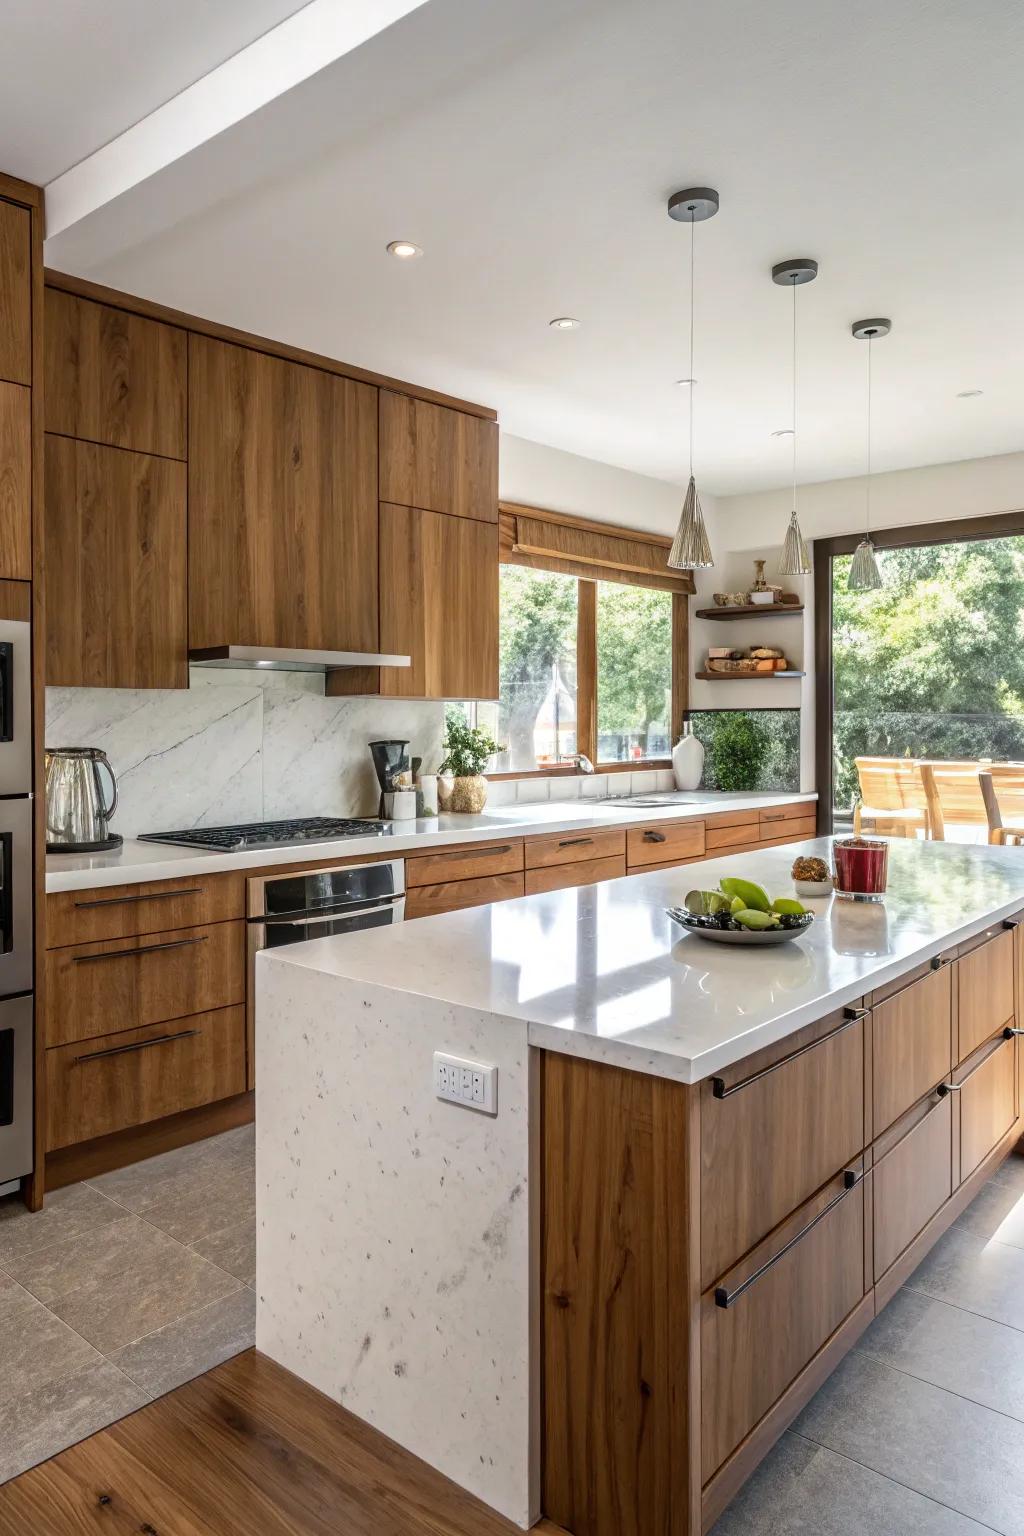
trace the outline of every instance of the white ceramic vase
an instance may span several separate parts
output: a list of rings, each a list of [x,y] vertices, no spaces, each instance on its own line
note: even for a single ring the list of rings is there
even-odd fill
[[[676,789],[690,791],[697,789],[700,785],[704,766],[705,752],[704,746],[692,733],[690,726],[687,722],[683,727],[683,733],[672,752],[672,763]]]

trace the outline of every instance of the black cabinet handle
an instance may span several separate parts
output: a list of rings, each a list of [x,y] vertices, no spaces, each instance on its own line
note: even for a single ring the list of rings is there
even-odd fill
[[[207,934],[187,939],[166,942],[139,948],[128,948],[87,955],[80,955],[73,957],[74,964],[95,962],[117,958],[138,958],[155,952],[166,951],[196,945],[207,941]]]
[[[654,830],[646,830],[643,835],[643,841],[651,843],[663,843],[667,840],[665,834]]]
[[[560,847],[566,847],[592,844],[594,838],[587,836],[572,838],[561,840],[558,845]]]
[[[72,1064],[77,1065],[100,1059],[104,1059],[134,1052],[200,1035],[202,1031],[196,1027],[188,1030],[151,1038],[147,1040],[96,1051],[75,1057]]]
[[[74,905],[76,910],[80,910],[166,899],[190,896],[203,893],[205,888],[200,887],[141,894],[136,894],[85,901],[76,901]]]
[[[933,972],[949,966],[953,963],[953,957],[942,957],[936,956],[931,960],[930,965]]]
[[[1017,918],[1010,918],[1003,920],[1002,927],[1006,930],[1014,930],[1020,925],[1021,919]]]
[[[715,1098],[721,1100],[752,1085],[807,1053],[830,1041],[867,1015],[870,1010],[864,1009],[846,1008],[844,1020],[831,1031],[786,1056],[779,1061],[729,1087],[721,1077],[712,1077],[712,1093]]]
[[[947,1083],[943,1082],[938,1085],[935,1091],[941,1097],[947,1096],[951,1093],[961,1091],[964,1083]]]
[[[1007,1025],[1003,1031],[1003,1040],[1009,1040],[1019,1036],[1024,1036],[1024,1028]]]
[[[863,1177],[863,1172],[848,1168],[843,1174],[844,1188],[809,1222],[775,1254],[750,1275],[744,1282],[731,1292],[724,1286],[717,1287],[714,1294],[715,1305],[726,1310],[733,1304],[802,1240],[832,1211],[840,1204]]]

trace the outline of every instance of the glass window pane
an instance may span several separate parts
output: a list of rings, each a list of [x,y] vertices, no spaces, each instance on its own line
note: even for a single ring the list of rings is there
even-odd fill
[[[496,736],[506,749],[497,758],[497,771],[519,772],[539,769],[572,759],[577,751],[577,580],[572,577],[505,564],[500,567],[500,696]]]
[[[671,644],[672,596],[668,592],[601,581],[597,585],[597,647],[598,659],[597,700],[598,762],[605,763],[670,757],[672,666]]]

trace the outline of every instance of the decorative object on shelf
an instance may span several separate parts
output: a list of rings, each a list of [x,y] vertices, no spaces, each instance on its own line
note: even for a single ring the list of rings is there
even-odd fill
[[[683,722],[682,734],[672,751],[672,765],[676,789],[683,791],[696,790],[700,785],[704,767],[705,751],[703,744],[693,733],[691,723],[687,720]]]
[[[812,569],[809,555],[799,523],[797,511],[797,288],[814,280],[818,272],[818,262],[810,258],[796,258],[776,264],[771,271],[774,284],[791,287],[792,292],[792,388],[791,392],[792,414],[792,494],[791,513],[779,566],[779,574],[794,576],[810,575]]]
[[[772,674],[791,670],[784,653],[781,649],[762,645],[750,647],[746,653],[721,647],[709,648],[706,664],[706,672],[714,674],[731,675],[736,674],[751,675]]]
[[[791,872],[797,896],[806,899],[826,897],[832,895],[834,889],[832,875],[828,865],[822,858],[813,857],[798,857],[793,864]]]
[[[695,223],[712,218],[719,211],[719,195],[712,188],[692,188],[672,194],[668,203],[668,216],[679,222],[688,222],[690,226],[690,280],[688,404],[689,420],[689,478],[678,528],[667,561],[669,567],[675,569],[711,568],[714,563],[693,471],[694,396],[696,391],[694,368],[694,329]]]
[[[471,727],[458,713],[450,712],[447,717],[445,739],[443,745],[445,756],[440,766],[438,780],[438,802],[440,811],[464,814],[479,814],[485,806],[487,797],[487,783],[482,771],[491,757],[503,749],[483,728]]]
[[[712,598],[716,606],[723,607],[733,607],[748,606],[748,592],[733,592],[731,593],[715,593]]]
[[[867,591],[881,588],[883,581],[871,532],[871,446],[872,386],[872,343],[886,336],[891,332],[891,321],[885,317],[858,321],[851,327],[854,338],[867,341],[866,469],[865,480],[865,534],[855,550],[851,564],[847,586],[849,591]]]

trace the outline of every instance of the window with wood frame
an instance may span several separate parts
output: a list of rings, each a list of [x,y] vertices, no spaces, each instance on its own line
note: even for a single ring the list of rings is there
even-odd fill
[[[669,538],[504,503],[500,511],[500,699],[494,703],[460,706],[472,721],[486,727],[505,748],[488,771],[497,775],[575,773],[578,753],[586,756],[602,771],[666,764],[682,727],[688,679],[687,597],[693,590],[692,574],[668,569]]]

